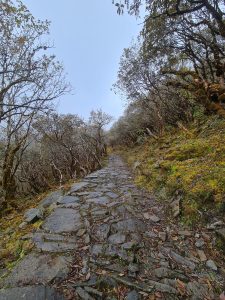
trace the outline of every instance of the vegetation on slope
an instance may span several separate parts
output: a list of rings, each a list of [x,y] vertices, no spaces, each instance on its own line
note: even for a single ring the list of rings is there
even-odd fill
[[[182,220],[189,225],[194,224],[200,220],[208,222],[213,215],[224,212],[225,204],[225,121],[215,116],[206,119],[199,125],[195,122],[191,123],[187,130],[171,128],[161,137],[157,139],[149,138],[141,145],[137,145],[132,148],[127,148],[122,150],[123,155],[127,160],[129,164],[135,168],[136,177],[136,181],[138,185],[156,193],[161,200],[172,200],[177,194],[181,195],[181,212]]]

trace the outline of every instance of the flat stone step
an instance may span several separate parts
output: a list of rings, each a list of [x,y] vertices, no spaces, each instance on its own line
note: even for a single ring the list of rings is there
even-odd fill
[[[44,230],[53,233],[70,233],[75,232],[82,228],[82,224],[81,219],[79,212],[73,209],[65,208],[57,208],[46,220],[43,224],[42,227]]]
[[[43,286],[39,285],[41,286],[33,286],[23,287],[19,288],[19,287],[9,289],[1,290],[0,293],[0,300],[63,300],[65,299],[63,295],[59,294],[56,290],[48,286]]]
[[[31,253],[25,257],[12,271],[10,275],[3,281],[3,286],[12,287],[18,287],[27,285],[40,284],[47,284],[55,280],[59,280],[63,279],[67,276],[72,259],[71,257],[63,256],[58,256],[47,254],[43,254]]]

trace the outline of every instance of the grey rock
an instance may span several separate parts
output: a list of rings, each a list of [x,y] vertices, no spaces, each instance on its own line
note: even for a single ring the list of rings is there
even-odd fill
[[[137,242],[136,241],[132,241],[130,242],[129,242],[122,244],[122,248],[126,250],[130,250],[138,246]]]
[[[86,233],[86,229],[79,229],[76,235],[77,237],[81,237]]]
[[[161,279],[162,278],[168,278],[173,279],[178,278],[182,280],[185,280],[186,278],[187,277],[182,274],[176,271],[174,271],[164,267],[160,267],[162,268],[158,268],[154,270],[154,272],[155,276]]]
[[[98,205],[106,205],[110,202],[109,198],[103,196],[101,197],[90,199],[87,200],[88,203],[92,203]]]
[[[125,242],[126,238],[126,236],[125,235],[120,233],[115,233],[117,234],[114,234],[110,236],[109,235],[108,241],[113,244],[121,244]]]
[[[204,246],[205,243],[203,239],[199,239],[195,242],[195,246],[198,248],[202,248],[200,247]]]
[[[76,291],[80,298],[84,300],[94,300],[94,298],[89,295],[85,290],[80,287],[76,288]]]
[[[20,230],[21,229],[24,229],[27,225],[29,223],[25,222],[23,222],[18,226]]]
[[[216,232],[221,239],[225,242],[225,228],[222,228],[216,231]]]
[[[161,221],[161,220],[158,216],[154,215],[151,215],[149,218],[149,220],[155,223],[157,223]]]
[[[167,233],[165,232],[159,232],[159,237],[164,243],[166,241],[167,237]]]
[[[41,227],[45,230],[54,233],[61,233],[66,232],[70,233],[78,231],[82,226],[80,215],[79,213],[72,209],[62,208],[57,208],[46,220]]]
[[[157,234],[151,231],[146,232],[144,233],[146,237],[153,238],[157,238],[158,237]]]
[[[80,183],[75,183],[71,188],[68,194],[69,195],[70,195],[81,190],[85,187],[89,185],[89,182],[78,182]]]
[[[188,259],[178,254],[169,248],[163,248],[162,251],[170,257],[178,264],[182,265],[192,270],[194,270],[196,267],[195,263],[194,263]]]
[[[224,222],[222,221],[217,221],[211,224],[207,225],[207,229],[212,230],[213,230],[220,227],[224,226]]]
[[[177,199],[175,200],[171,203],[172,213],[173,211],[173,216],[176,217],[180,215],[180,203],[181,199]]]
[[[93,256],[98,256],[104,254],[104,249],[102,244],[95,244],[97,245],[93,245],[92,248],[91,252]]]
[[[129,219],[120,221],[116,223],[112,224],[112,230],[116,231],[116,232],[120,231],[121,232],[138,232],[143,231],[143,233],[146,229],[146,225],[141,221],[137,219],[133,218],[134,219]]]
[[[47,284],[53,281],[53,280],[57,280],[65,278],[69,271],[69,267],[72,261],[71,257],[59,256],[55,256],[47,254],[40,254],[30,253],[13,269],[11,274],[4,280],[4,286],[14,287],[23,285],[42,284]]]
[[[139,268],[138,264],[132,263],[130,263],[128,267],[128,270],[133,273],[139,272]]]
[[[54,289],[50,287],[42,285],[38,286],[18,287],[9,289],[4,289],[0,291],[0,300],[51,300],[64,300],[65,298],[61,295]]]
[[[213,260],[209,260],[206,262],[206,266],[211,269],[215,271],[217,271],[218,268],[217,267]]]
[[[103,224],[99,225],[96,229],[96,236],[98,239],[98,240],[102,241],[106,241],[108,237],[110,230],[110,226],[107,224]]]
[[[153,286],[155,290],[163,293],[178,294],[178,291],[174,288],[166,284],[161,283],[150,280],[149,279],[148,284],[149,284]]]
[[[89,293],[97,296],[101,298],[103,297],[103,293],[99,291],[98,290],[91,287],[84,287],[85,290]]]
[[[118,194],[111,192],[107,192],[106,195],[111,198],[114,199],[118,198],[119,197]]]
[[[29,223],[33,223],[40,219],[43,219],[43,209],[39,208],[32,208],[27,211],[26,212],[24,216],[24,222]]]
[[[50,206],[51,204],[56,203],[57,203],[57,201],[63,194],[62,190],[58,191],[56,191],[51,193],[45,198],[42,200],[39,206],[40,207],[46,208]]]
[[[199,250],[198,248],[197,252],[199,257],[202,263],[203,262],[207,260],[207,258],[203,250]]]
[[[187,230],[181,230],[177,232],[179,233],[178,234],[182,236],[187,237],[192,236],[192,232]]]
[[[71,251],[77,248],[76,242],[76,238],[70,237],[54,234],[39,233],[35,233],[33,234],[29,234],[25,236],[22,238],[23,240],[30,239],[32,240],[38,250],[45,252],[53,252],[51,253],[64,252]]]
[[[60,197],[57,202],[57,204],[68,204],[77,203],[79,200],[79,198],[74,196],[62,196],[64,197]]]
[[[209,289],[207,284],[205,284],[201,283],[201,284],[196,281],[192,282],[189,282],[187,285],[187,291],[189,295],[190,295],[192,300],[213,299],[215,299],[212,293]]]
[[[140,298],[139,294],[134,290],[130,292],[129,292],[126,297],[126,300],[139,300]]]

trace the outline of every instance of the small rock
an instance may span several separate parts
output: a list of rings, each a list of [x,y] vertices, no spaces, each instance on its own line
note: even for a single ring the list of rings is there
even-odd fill
[[[187,236],[187,237],[192,235],[192,233],[190,231],[186,230],[181,230],[183,231],[178,231],[178,234],[183,236]]]
[[[150,219],[151,215],[151,214],[147,212],[146,211],[143,215],[145,219],[148,219],[146,220]]]
[[[79,287],[75,289],[77,290],[76,291],[80,298],[84,300],[94,300],[94,298],[89,295],[85,290]]]
[[[202,248],[200,247],[204,246],[205,243],[203,239],[200,239],[195,242],[195,246],[198,248]]]
[[[211,269],[215,271],[217,271],[217,267],[213,260],[209,260],[206,262],[206,266]]]
[[[159,237],[164,243],[166,241],[167,237],[167,233],[165,232],[159,232]]]
[[[166,254],[171,258],[178,264],[185,266],[192,270],[194,270],[196,267],[195,263],[194,263],[187,258],[180,255],[172,250],[173,249],[168,248],[164,248],[162,249],[165,254]]]
[[[187,289],[188,295],[193,296],[190,298],[194,300],[211,299],[215,299],[212,293],[209,289],[207,284],[197,283],[199,282],[195,281],[193,282],[189,282],[187,285]]]
[[[218,222],[215,222],[211,224],[207,225],[207,229],[208,229],[212,230],[222,226],[224,225],[224,222],[220,221],[216,221]]]
[[[27,226],[27,222],[23,222],[19,225],[19,229],[23,229]]]
[[[86,233],[86,229],[79,229],[76,235],[79,237],[81,237]]]
[[[125,299],[128,300],[139,300],[140,298],[138,293],[134,290],[130,292],[129,292],[126,297]]]
[[[171,207],[173,212],[173,216],[175,217],[179,216],[180,212],[180,201],[182,200],[178,199],[176,200],[175,200],[171,203]]]
[[[203,250],[197,250],[198,255],[202,263],[203,262],[207,260],[207,258]]]
[[[220,238],[224,241],[225,241],[225,228],[223,228],[216,231],[216,232]]]
[[[149,219],[151,221],[156,223],[160,222],[161,219],[157,216],[155,215],[151,215]]]
[[[130,241],[132,242],[129,242],[122,244],[122,248],[126,250],[130,250],[136,246],[138,244],[134,241]]]
[[[117,234],[114,234],[110,236],[109,235],[108,241],[113,244],[121,244],[125,242],[126,238],[126,236],[125,235],[120,233],[115,233]]]
[[[145,236],[151,238],[156,238],[157,236],[157,234],[151,231],[147,232],[145,232]]]
[[[34,208],[27,210],[24,216],[24,221],[27,223],[33,223],[40,219],[43,219],[43,209],[39,208]]]
[[[133,273],[135,273],[139,271],[139,267],[138,264],[132,263],[130,263],[128,267],[128,270]]]

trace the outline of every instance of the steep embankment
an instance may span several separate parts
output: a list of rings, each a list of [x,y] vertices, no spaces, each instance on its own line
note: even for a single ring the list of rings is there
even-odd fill
[[[225,203],[225,124],[224,120],[217,117],[211,117],[200,124],[196,122],[191,124],[188,128],[176,129],[170,129],[165,133],[163,137],[157,140],[152,138],[147,139],[145,143],[131,148],[121,150],[123,156],[135,170],[136,178],[136,182],[138,185],[156,193],[159,199],[164,200],[175,201],[174,204],[180,204],[180,211],[181,221],[188,225],[199,224],[201,220],[207,223],[213,221],[213,218],[220,220],[224,219]],[[177,210],[175,214],[179,214]]]

